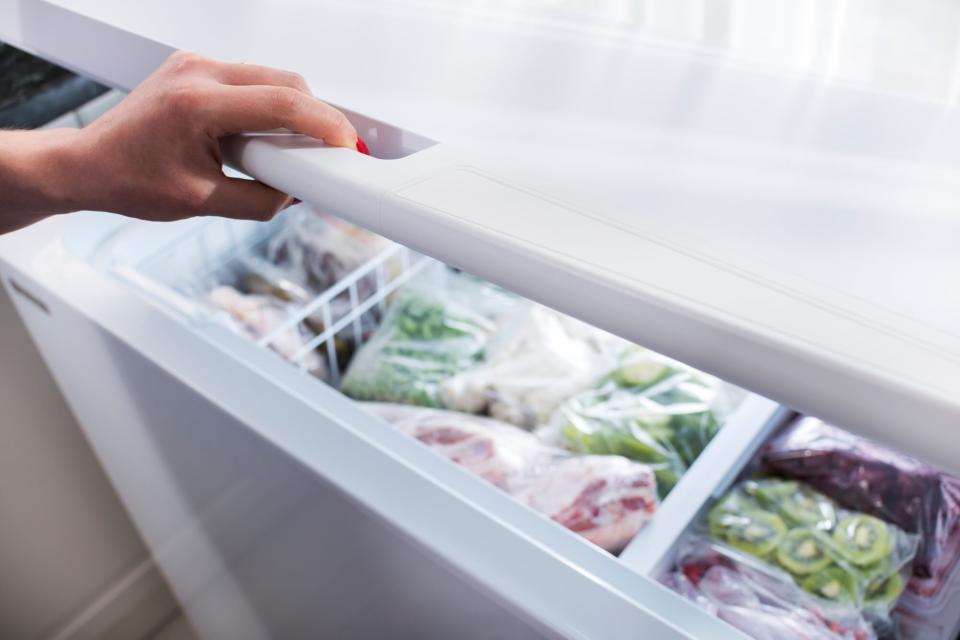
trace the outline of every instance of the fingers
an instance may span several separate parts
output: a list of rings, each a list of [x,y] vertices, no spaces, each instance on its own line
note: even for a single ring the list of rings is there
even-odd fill
[[[218,130],[214,132],[217,137],[245,131],[267,131],[279,127],[320,139],[329,145],[356,148],[357,132],[342,112],[304,92],[287,86],[257,86],[220,86],[214,94],[208,108],[213,110],[212,119]]]
[[[278,212],[292,203],[293,199],[285,194],[259,182],[251,180],[224,176],[216,185],[210,194],[203,210],[211,215],[242,219],[261,220],[270,220]]]
[[[307,94],[312,94],[304,78],[297,73],[251,64],[223,64],[215,73],[222,83],[229,85],[260,85],[284,87],[292,88]]]
[[[258,65],[226,63],[186,51],[176,51],[169,56],[164,65],[164,70],[168,69],[177,75],[210,78],[228,85],[270,85],[287,87],[310,93],[307,83],[302,76],[293,72]]]

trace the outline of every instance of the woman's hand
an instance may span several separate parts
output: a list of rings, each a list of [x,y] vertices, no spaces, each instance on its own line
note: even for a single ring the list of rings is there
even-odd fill
[[[252,65],[223,63],[178,51],[114,108],[85,129],[0,133],[0,192],[13,196],[0,201],[0,231],[16,228],[50,214],[85,209],[110,211],[151,220],[171,220],[204,214],[253,219],[268,219],[291,202],[288,196],[258,182],[224,176],[218,138],[235,133],[283,128],[320,139],[331,145],[357,148],[357,133],[341,112],[313,97],[303,79],[294,73]]]

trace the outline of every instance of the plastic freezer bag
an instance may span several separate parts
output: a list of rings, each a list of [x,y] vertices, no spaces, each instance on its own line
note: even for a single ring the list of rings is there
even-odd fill
[[[387,239],[327,215],[320,214],[304,204],[290,209],[284,213],[286,223],[282,231],[269,241],[266,248],[266,259],[281,269],[290,280],[316,295],[328,289],[362,265],[390,247],[392,243]],[[372,275],[358,282],[361,298],[365,297],[375,289],[376,283]]]
[[[643,348],[631,347],[621,353],[618,364],[594,387],[578,394],[562,404],[549,423],[538,432],[547,442],[555,442],[573,451],[584,453],[620,455],[649,464],[655,469],[661,496],[665,496],[715,435],[735,402],[726,385],[717,379]]]
[[[740,554],[697,535],[688,535],[680,545],[675,568],[661,579],[664,584],[712,614],[758,640],[872,640],[877,635],[856,608],[845,604],[818,601],[796,586],[790,575],[746,555]]]
[[[608,551],[619,552],[653,516],[657,503],[655,478],[649,467],[617,456],[574,456],[562,450],[544,445],[529,433],[509,424],[461,413],[373,403],[366,405],[369,411],[392,423],[399,429],[514,496],[518,500]]]
[[[909,589],[921,595],[932,595],[938,591],[951,572],[955,570],[960,553],[960,479],[947,475],[907,456],[882,447],[813,418],[802,418],[790,425],[765,447],[760,457],[764,468],[770,472],[804,480],[845,507],[874,515],[892,523],[909,532],[919,534],[919,546]]]
[[[521,299],[471,276],[453,272],[439,265],[399,291],[389,307],[380,327],[355,356],[342,381],[341,390],[349,396],[362,400],[392,402],[432,407],[445,406],[440,394],[440,385],[462,371],[476,366],[483,361],[488,340],[496,325],[496,318],[508,308],[521,303]]]
[[[529,429],[545,423],[564,400],[593,385],[616,361],[617,355],[628,344],[621,339],[563,314],[539,305],[527,304],[516,307],[500,319],[487,346],[484,361],[477,366],[462,372],[442,383],[440,393],[444,406],[469,413],[484,414]]]
[[[831,499],[801,482],[774,478],[743,481],[712,507],[707,518],[707,530],[711,538],[741,552],[754,556],[791,575],[800,588],[822,600],[853,605],[863,610],[871,620],[884,624],[903,591],[917,545],[916,537],[891,524],[864,513],[843,510]]]
[[[209,302],[216,308],[226,312],[227,316],[225,323],[235,331],[253,340],[258,340],[271,334],[295,315],[297,311],[292,306],[276,298],[264,295],[244,294],[229,286],[221,286],[213,289],[208,295]],[[313,336],[315,335],[301,323],[297,323],[281,331],[269,345],[271,349],[291,361]],[[307,371],[321,378],[327,378],[326,367],[317,352],[311,350],[302,356],[299,361]]]

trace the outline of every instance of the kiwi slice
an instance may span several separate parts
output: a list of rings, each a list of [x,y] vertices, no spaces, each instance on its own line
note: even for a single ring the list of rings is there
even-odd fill
[[[782,497],[779,504],[779,508],[783,516],[791,522],[801,525],[806,525],[828,531],[834,528],[837,518],[835,505],[833,501],[819,493],[801,485],[797,490]]]
[[[803,528],[797,528],[788,532],[781,541],[777,549],[777,559],[781,566],[796,575],[807,575],[821,570],[828,566],[832,561],[826,550],[826,545],[823,535],[811,529]]]
[[[767,508],[778,512],[789,522],[793,524],[813,526],[820,529],[831,530],[836,522],[836,507],[831,499],[796,481],[773,478],[768,479],[756,480],[746,483],[745,490],[760,501]]]
[[[903,580],[899,573],[894,573],[884,580],[875,585],[868,588],[866,595],[866,604],[891,609],[894,605],[904,589],[904,585]]]
[[[857,591],[855,577],[834,564],[806,577],[800,584],[801,588],[824,599],[836,602],[851,602],[856,601]]]
[[[795,481],[776,478],[767,478],[758,480],[750,480],[744,483],[743,487],[745,492],[749,495],[753,496],[767,506],[776,507],[783,498],[797,491],[800,487],[799,483]]]
[[[883,559],[888,555],[890,547],[890,536],[886,525],[883,521],[868,515],[861,514],[847,517],[840,521],[833,533],[833,538],[837,552],[845,559],[854,564],[861,567],[875,563]]]
[[[730,545],[740,550],[759,557],[767,556],[777,548],[787,531],[786,525],[779,516],[762,510],[753,510],[736,514],[728,512],[711,524],[712,530],[720,533],[721,539]]]

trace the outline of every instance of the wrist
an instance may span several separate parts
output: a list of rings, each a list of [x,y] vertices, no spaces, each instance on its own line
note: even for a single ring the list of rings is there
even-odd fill
[[[87,174],[90,166],[84,132],[78,129],[51,129],[51,130],[31,132],[37,134],[32,155],[32,170],[39,192],[39,200],[46,210],[45,214],[65,213],[90,207],[88,192],[89,178]]]
[[[0,232],[29,224],[48,215],[75,210],[83,206],[83,198],[78,188],[83,178],[78,173],[78,157],[82,155],[79,130],[65,129],[0,132],[0,190],[5,195],[0,205]]]

